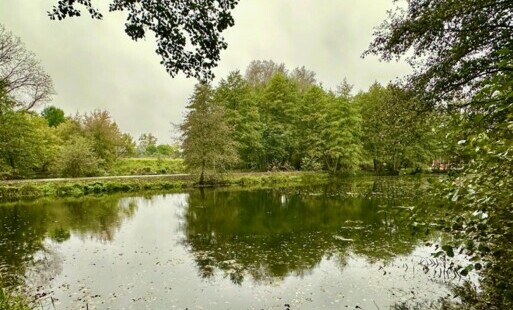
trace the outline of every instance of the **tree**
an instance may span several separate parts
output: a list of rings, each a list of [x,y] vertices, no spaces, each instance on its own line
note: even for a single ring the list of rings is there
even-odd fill
[[[192,96],[187,107],[189,111],[183,123],[180,127],[182,134],[182,146],[185,163],[190,170],[199,170],[200,174],[199,185],[205,184],[205,172],[208,170],[216,171],[230,166],[238,161],[236,147],[236,143],[231,139],[232,129],[228,126],[224,120],[224,110],[222,106],[217,104],[213,101],[213,90],[209,84],[202,83],[196,85]]]
[[[123,133],[121,139],[121,143],[118,148],[117,153],[117,157],[130,157],[135,155],[136,153],[136,145],[133,138],[130,134],[126,133]]]
[[[101,159],[97,158],[90,141],[83,137],[75,134],[62,148],[58,160],[59,164],[58,168],[62,176],[67,177],[74,177],[93,176],[97,174]]]
[[[90,141],[92,149],[98,158],[102,160],[102,164],[107,168],[116,160],[119,154],[118,150],[124,147],[124,137],[116,123],[112,120],[109,112],[100,110],[96,110],[87,114],[82,117],[82,130],[84,137]]]
[[[179,145],[173,144],[174,145],[165,144],[161,144],[156,147],[156,154],[160,156],[170,157],[174,158],[178,158],[180,155]]]
[[[45,72],[33,53],[27,50],[21,40],[5,29],[4,26],[0,25],[0,83],[4,89],[5,94],[13,99],[14,105],[17,109],[29,110],[38,105],[49,101],[54,93],[53,83],[49,75]]]
[[[297,167],[301,159],[298,155],[298,134],[297,130],[298,115],[297,111],[298,93],[297,85],[284,74],[279,72],[272,76],[268,83],[262,92],[262,96],[260,106],[260,113],[265,126],[263,134],[263,141],[265,153],[265,165],[269,168],[276,168],[283,167],[287,164],[292,164]]]
[[[364,140],[363,144],[366,151],[372,159],[374,171],[379,174],[388,173],[397,174],[400,168],[420,168],[433,159],[430,152],[432,148],[429,142],[431,136],[430,113],[418,113],[415,109],[419,104],[412,95],[401,89],[392,85],[385,87],[375,83],[369,88],[368,92],[359,94],[355,99],[360,108],[363,121],[362,126]]]
[[[52,127],[56,127],[65,121],[65,117],[64,112],[63,110],[54,106],[48,106],[43,110],[41,114],[47,121],[49,126]]]
[[[15,111],[9,110],[0,114],[0,161],[4,166],[8,167],[7,176],[13,178],[20,178],[33,177],[47,174],[50,166],[57,156],[59,141],[53,129],[49,127],[44,119],[40,117],[24,111]]]
[[[215,92],[214,99],[216,103],[224,107],[226,123],[232,128],[232,139],[237,142],[239,156],[246,169],[258,167],[263,153],[262,137],[263,129],[257,103],[246,80],[242,76],[238,70],[230,73],[226,79],[221,80],[218,87]]]
[[[138,153],[141,155],[152,155],[156,152],[157,148],[157,138],[151,133],[143,133],[139,138]]]
[[[361,127],[362,119],[359,108],[349,95],[345,88],[338,88],[345,91],[336,94],[329,93],[326,104],[322,110],[323,113],[320,150],[328,169],[333,172],[340,170],[345,173],[351,173],[355,171],[362,160],[362,136]]]
[[[301,132],[304,155],[303,156],[305,163],[321,162],[326,169],[332,173],[342,170],[347,173],[353,172],[361,160],[362,155],[360,126],[361,120],[360,113],[356,105],[351,102],[349,97],[344,94],[336,95],[331,92],[327,92],[319,86],[313,86],[303,95],[298,114],[301,115],[299,123],[299,131]]]
[[[216,0],[212,1],[194,0],[141,0],[137,1],[129,0],[112,0],[109,7],[109,11],[123,11],[128,13],[127,20],[125,24],[125,31],[129,37],[136,41],[145,37],[147,31],[151,31],[155,37],[157,42],[156,52],[162,59],[161,63],[172,77],[182,71],[187,77],[194,77],[200,80],[207,80],[214,77],[212,69],[216,67],[220,57],[220,52],[228,46],[221,34],[225,30],[235,24],[231,12],[237,4],[239,0]],[[101,19],[103,14],[91,4],[91,0],[58,0],[56,4],[48,14],[52,20],[82,15],[79,6],[83,6],[92,18]]]
[[[274,75],[278,73],[287,74],[287,70],[282,62],[280,65],[276,63],[271,60],[267,61],[256,60],[251,62],[246,70],[245,74],[245,78],[249,85],[253,87],[261,87],[266,85],[271,79]]]
[[[295,68],[290,75],[291,79],[296,82],[300,91],[303,92],[307,90],[312,86],[316,84],[315,72],[308,70],[303,66],[299,68]]]
[[[374,33],[375,38],[364,55],[373,54],[380,55],[385,61],[401,57],[411,50],[412,53],[408,60],[416,68],[415,73],[408,78],[407,83],[432,104],[443,102],[462,102],[458,99],[467,99],[480,91],[490,78],[513,70],[511,56],[513,49],[513,27],[511,23],[511,12],[513,5],[510,1],[484,0],[410,0],[406,9],[397,5],[396,9],[391,11],[388,18]]]
[[[459,217],[448,219],[446,224],[455,238],[454,244],[445,246],[447,250],[459,246],[474,260],[482,260],[487,263],[480,284],[481,291],[466,295],[460,294],[464,303],[475,309],[508,309],[513,307],[513,285],[511,281],[513,274],[513,250],[510,245],[513,235],[511,221],[513,194],[509,189],[513,188],[513,39],[513,26],[511,22],[513,2],[490,0],[410,0],[405,10],[398,6],[376,32],[374,41],[367,52],[379,55],[387,61],[411,53],[410,61],[417,69],[407,80],[407,86],[414,90],[432,106],[447,107],[457,115],[462,114],[466,122],[460,123],[458,133],[465,136],[457,143],[471,158],[463,172],[446,184],[452,200],[461,202],[462,208]],[[466,266],[462,271],[467,272],[478,264]]]

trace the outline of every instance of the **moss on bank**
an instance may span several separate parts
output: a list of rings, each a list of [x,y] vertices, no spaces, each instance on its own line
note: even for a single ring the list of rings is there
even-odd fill
[[[24,199],[33,199],[43,197],[62,197],[109,194],[126,192],[157,191],[166,191],[196,187],[196,178],[186,175],[177,176],[140,177],[126,178],[94,178],[46,180],[0,181],[0,201],[10,201]],[[231,186],[235,185],[256,187],[261,186],[270,187],[277,187],[326,183],[329,179],[328,174],[309,172],[273,172],[271,173],[245,173],[223,174],[209,181],[208,186]]]

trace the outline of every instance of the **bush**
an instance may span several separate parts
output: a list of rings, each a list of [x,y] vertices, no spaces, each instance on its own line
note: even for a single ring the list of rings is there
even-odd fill
[[[99,165],[101,161],[96,157],[88,140],[80,136],[74,136],[61,150],[59,161],[60,166],[56,168],[60,171],[60,175],[67,177],[73,177],[94,176],[99,173]]]

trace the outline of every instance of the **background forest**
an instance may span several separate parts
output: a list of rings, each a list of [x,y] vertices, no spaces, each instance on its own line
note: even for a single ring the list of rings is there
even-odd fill
[[[325,89],[315,78],[315,73],[303,67],[288,71],[284,64],[278,64],[272,61],[252,61],[244,75],[237,71],[233,72],[219,82],[217,87],[203,83],[197,85],[190,99],[186,119],[182,126],[183,150],[185,161],[190,167],[208,171],[225,170],[230,168],[264,170],[324,170],[336,174],[353,174],[364,170],[378,174],[416,173],[421,171],[447,169],[449,164],[457,168],[460,159],[450,148],[455,137],[448,136],[451,124],[449,118],[436,111],[420,111],[422,105],[413,95],[397,86],[374,84],[366,91],[353,94],[351,85],[344,79],[335,90]]]

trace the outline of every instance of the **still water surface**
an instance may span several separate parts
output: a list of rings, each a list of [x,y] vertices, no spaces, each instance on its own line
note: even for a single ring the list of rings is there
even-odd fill
[[[114,196],[0,205],[0,283],[5,286],[21,286],[37,297],[39,308],[55,309],[102,309],[288,309],[386,309],[398,302],[429,304],[450,293],[449,285],[463,280],[442,268],[444,262],[430,258],[433,248],[425,244],[442,237],[430,230],[429,217],[436,209],[437,202],[414,195],[418,185],[379,186],[368,184],[304,188],[258,190],[210,190],[141,197],[122,197]],[[423,208],[426,222],[410,222],[414,208]]]

